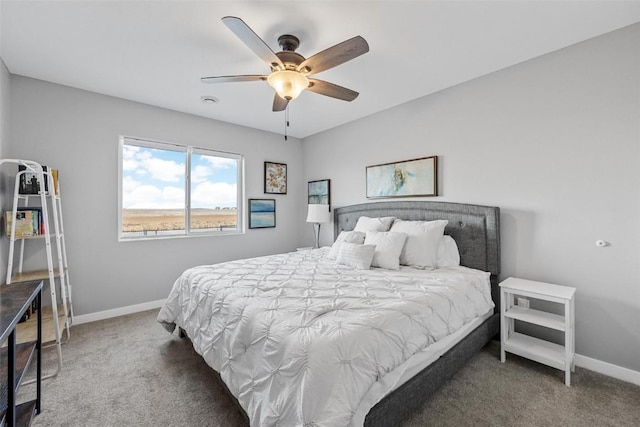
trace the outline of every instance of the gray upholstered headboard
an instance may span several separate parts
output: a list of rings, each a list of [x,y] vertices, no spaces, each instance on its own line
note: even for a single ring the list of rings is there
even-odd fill
[[[397,202],[375,202],[337,208],[334,209],[334,233],[336,237],[342,231],[351,231],[355,226],[359,216],[378,217],[391,216],[405,220],[428,220],[445,219],[449,221],[444,233],[452,236],[458,245],[461,259],[461,265],[485,271],[492,272],[492,282],[496,283],[500,270],[500,229],[499,224],[500,212],[498,207],[493,207],[455,203],[423,201],[401,201]]]

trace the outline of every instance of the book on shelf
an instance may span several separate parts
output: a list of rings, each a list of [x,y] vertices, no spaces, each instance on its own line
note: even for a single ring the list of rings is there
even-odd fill
[[[34,227],[35,235],[40,235],[44,234],[44,224],[42,210],[40,207],[19,207],[17,211],[30,211],[32,212]]]
[[[27,195],[32,194],[39,194],[40,188],[40,183],[36,172],[27,169],[26,165],[19,165],[18,170],[20,172],[19,194],[23,194]],[[55,194],[58,195],[58,169],[50,169]],[[45,179],[44,188],[47,195],[49,191],[49,168],[46,166],[42,166]]]
[[[19,210],[16,212],[15,231],[15,237],[31,237],[39,234],[39,230],[40,230],[38,222],[39,220],[37,211],[31,210]],[[13,214],[10,210],[5,213],[5,227],[6,235],[10,237],[12,224]]]
[[[56,195],[60,194],[59,193],[58,178],[58,170],[56,169],[51,169],[51,174],[53,183],[54,193]]]
[[[19,207],[16,212],[17,218],[15,234],[17,238],[27,237],[31,237],[44,234],[44,225],[42,209],[38,207]],[[12,221],[12,211],[7,211],[5,214],[5,231],[7,236],[10,237]]]

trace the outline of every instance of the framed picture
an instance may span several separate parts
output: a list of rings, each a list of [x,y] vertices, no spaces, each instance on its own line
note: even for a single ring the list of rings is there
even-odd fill
[[[325,204],[330,205],[330,182],[329,178],[324,180],[320,180],[312,181],[308,182],[308,204]]]
[[[437,196],[437,156],[428,157],[370,166],[366,166],[366,198],[406,197],[425,196]]]
[[[19,194],[39,194],[40,188],[40,183],[38,178],[38,174],[32,170],[28,170],[27,166],[20,164],[22,165],[18,165],[18,172],[24,172],[20,174],[19,190]],[[48,183],[47,166],[42,166],[43,171],[44,175],[45,193],[48,193]]]
[[[287,165],[285,164],[270,162],[264,162],[264,193],[269,194],[287,194]]]
[[[249,229],[264,228],[272,228],[276,227],[276,203],[275,199],[249,199]]]

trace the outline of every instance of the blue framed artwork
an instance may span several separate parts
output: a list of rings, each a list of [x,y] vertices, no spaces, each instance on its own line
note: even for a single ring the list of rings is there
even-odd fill
[[[310,181],[308,183],[308,204],[325,204],[330,205],[330,179],[326,179],[322,180]]]
[[[274,228],[276,225],[276,203],[275,199],[249,199],[249,229],[264,228]]]
[[[366,166],[366,198],[374,198],[406,197],[427,196],[437,196],[437,156],[431,156],[416,159],[370,166]]]

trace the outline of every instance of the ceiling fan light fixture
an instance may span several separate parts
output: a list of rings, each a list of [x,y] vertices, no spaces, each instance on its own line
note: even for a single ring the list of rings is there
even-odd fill
[[[280,71],[275,71],[270,74],[267,79],[269,85],[274,88],[280,97],[289,101],[290,101],[298,97],[303,90],[309,87],[309,81],[306,76],[305,76],[299,72],[290,70],[282,70]]]

